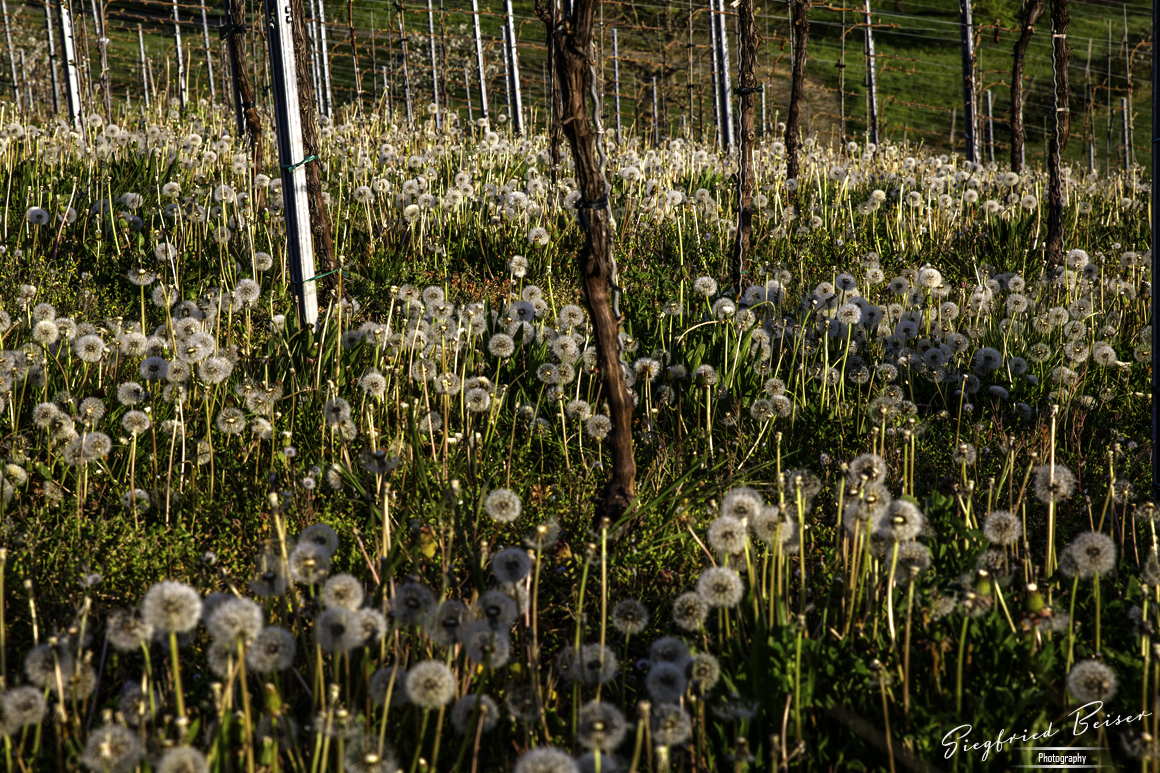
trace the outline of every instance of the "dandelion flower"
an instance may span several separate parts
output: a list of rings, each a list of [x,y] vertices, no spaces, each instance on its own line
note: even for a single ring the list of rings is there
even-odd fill
[[[673,746],[682,744],[688,741],[692,734],[692,722],[686,710],[675,704],[661,704],[653,707],[650,718],[653,742],[660,746]]]
[[[899,499],[891,501],[885,513],[878,522],[875,533],[895,542],[904,542],[912,540],[919,535],[925,523],[925,518],[921,510],[911,502]]]
[[[171,749],[162,757],[156,768],[157,773],[205,773],[209,770],[207,760],[204,754],[193,748],[184,746]]]
[[[747,527],[745,521],[728,515],[723,515],[714,521],[708,529],[707,540],[713,549],[724,555],[735,555],[744,551],[747,537]]]
[[[289,573],[295,581],[309,585],[320,583],[329,574],[331,562],[331,556],[316,544],[308,541],[300,541],[291,552],[289,558]]]
[[[1075,664],[1069,673],[1067,679],[1067,689],[1077,701],[1085,704],[1097,701],[1109,702],[1115,696],[1118,686],[1118,681],[1114,672],[1101,661],[1090,659]]]
[[[398,585],[389,605],[391,615],[399,625],[425,625],[431,614],[435,611],[436,599],[434,593],[423,584],[411,581],[407,581]]]
[[[608,647],[598,644],[588,644],[582,646],[579,654],[574,659],[574,672],[578,680],[589,685],[605,684],[612,680],[618,672],[618,661],[614,652]]]
[[[1075,488],[1075,477],[1068,468],[1060,464],[1039,466],[1036,470],[1034,485],[1035,496],[1043,503],[1059,502],[1071,496]]]
[[[1089,531],[1077,535],[1066,549],[1070,559],[1070,566],[1075,568],[1075,574],[1084,579],[1090,578],[1096,575],[1106,576],[1114,570],[1116,562],[1116,544],[1112,538],[1100,532]],[[1061,569],[1065,568],[1061,561]]]
[[[710,607],[732,607],[737,605],[740,601],[745,590],[741,579],[737,572],[725,567],[712,567],[703,572],[697,583],[697,592]]]
[[[611,431],[612,427],[611,419],[604,414],[594,414],[587,419],[585,423],[585,430],[589,437],[598,442],[604,440]]]
[[[511,523],[519,517],[522,509],[522,504],[519,496],[509,489],[497,489],[488,494],[484,504],[484,509],[493,520],[502,523]]]
[[[364,590],[362,585],[353,575],[342,573],[329,578],[323,585],[321,592],[321,602],[324,607],[341,607],[351,611],[357,611],[362,605],[364,598]]]
[[[486,621],[480,621],[467,628],[462,637],[462,642],[468,658],[473,662],[492,669],[500,668],[508,662],[511,651],[510,638],[506,631],[493,629]]]
[[[691,631],[699,630],[704,624],[710,611],[709,605],[700,594],[693,592],[687,592],[676,599],[673,604],[673,619],[677,626],[684,630]]]
[[[185,584],[174,581],[162,581],[152,586],[146,594],[142,603],[143,617],[146,623],[162,633],[186,633],[195,628],[201,618],[202,601],[196,590]]]
[[[443,646],[450,646],[459,642],[471,618],[470,609],[460,600],[448,599],[440,604],[437,611],[430,619],[428,623],[428,634],[436,644]]]
[[[146,622],[138,610],[117,610],[110,615],[106,627],[106,637],[116,650],[120,652],[132,652],[140,649],[143,645],[147,646],[152,640],[154,631],[153,626]]]
[[[383,705],[386,700],[388,686],[391,690],[391,707],[406,704],[407,696],[405,686],[407,678],[407,671],[396,666],[381,668],[372,675],[368,687],[368,693],[372,703],[376,705]]]
[[[1014,514],[1006,510],[996,510],[988,514],[984,521],[983,528],[984,535],[992,544],[1001,545],[1011,545],[1016,544],[1022,535],[1022,523]]]
[[[41,691],[33,687],[25,686],[8,689],[0,698],[0,716],[4,717],[5,728],[10,735],[15,735],[17,731],[40,723],[45,717],[47,710],[47,703]]]
[[[520,581],[530,573],[531,567],[531,561],[526,551],[519,548],[511,547],[498,552],[492,559],[492,570],[497,582],[511,584]]]
[[[514,624],[518,612],[515,602],[510,596],[500,590],[490,590],[481,595],[475,604],[474,611],[477,617],[487,622],[495,630],[506,630]]]
[[[597,749],[603,752],[608,752],[617,748],[623,741],[627,733],[628,725],[622,713],[614,705],[601,701],[592,701],[581,707],[578,718],[577,742],[588,749]]]
[[[513,773],[580,773],[579,765],[565,751],[549,746],[543,746],[528,751],[520,757],[513,769]]]
[[[74,352],[76,356],[84,362],[91,364],[99,362],[103,356],[105,345],[103,340],[97,334],[87,334],[77,339],[74,344]]]
[[[692,658],[688,668],[688,675],[690,683],[703,694],[711,690],[720,679],[720,667],[716,658],[708,653],[699,653]]]
[[[80,761],[83,765],[95,773],[127,773],[135,769],[143,754],[143,749],[135,733],[120,725],[105,725],[90,734]]]
[[[524,722],[534,722],[538,720],[541,713],[541,705],[536,690],[532,685],[520,684],[509,689],[505,701],[509,713],[514,718]]]
[[[706,276],[702,276],[693,281],[693,291],[699,295],[707,298],[715,294],[718,288],[716,281],[710,277]]]
[[[409,670],[405,687],[407,695],[412,703],[424,710],[431,710],[445,706],[454,698],[456,684],[454,676],[448,667],[440,662],[430,660],[419,663]]]
[[[624,599],[616,604],[611,614],[610,620],[614,628],[627,636],[639,635],[647,626],[649,619],[648,608],[635,599]]]
[[[212,636],[218,640],[233,644],[238,638],[248,645],[263,628],[263,609],[256,603],[248,599],[233,597],[219,604],[207,618],[206,624]]]
[[[659,703],[677,703],[684,694],[687,687],[687,681],[683,667],[673,663],[662,662],[654,664],[650,669],[646,681],[646,686],[650,698]]]
[[[246,664],[253,671],[263,674],[279,672],[292,667],[296,653],[296,640],[291,632],[278,626],[269,626],[261,629],[246,652]]]
[[[481,694],[467,694],[455,702],[451,714],[452,725],[457,732],[468,737],[474,737],[477,731],[488,732],[497,725],[500,717],[498,706],[491,697]]]
[[[341,607],[330,607],[322,612],[315,620],[315,639],[323,651],[335,653],[344,653],[362,645],[364,641],[363,631],[357,616],[349,610]]]
[[[333,528],[326,524],[316,523],[306,528],[299,536],[299,543],[311,543],[329,556],[334,554],[338,546],[338,537]]]

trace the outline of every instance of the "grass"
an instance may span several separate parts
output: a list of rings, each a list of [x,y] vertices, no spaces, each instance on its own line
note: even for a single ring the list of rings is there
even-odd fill
[[[1064,273],[1043,261],[1045,177],[1034,169],[1018,181],[904,144],[869,149],[811,143],[796,198],[787,187],[780,145],[761,145],[753,275],[744,288],[727,287],[729,232],[737,213],[724,158],[688,139],[652,152],[638,137],[613,150],[609,170],[626,335],[622,357],[634,380],[638,502],[612,533],[591,531],[591,505],[610,464],[600,440],[601,382],[590,362],[575,259],[582,235],[566,205],[571,182],[550,183],[542,135],[525,141],[476,128],[443,137],[391,126],[379,116],[336,121],[323,150],[324,184],[345,273],[323,300],[320,331],[296,326],[278,214],[280,193],[233,166],[236,141],[204,154],[231,121],[224,112],[196,111],[181,120],[154,115],[124,143],[94,120],[81,147],[61,129],[7,128],[0,160],[16,192],[3,213],[4,405],[2,671],[9,697],[37,704],[22,714],[4,704],[6,765],[130,770],[142,759],[165,771],[164,748],[193,748],[213,770],[371,770],[532,769],[531,750],[551,746],[578,758],[594,740],[586,706],[597,700],[624,739],[603,749],[601,769],[881,769],[927,762],[963,770],[991,770],[975,749],[944,758],[946,733],[969,722],[974,742],[1005,728],[1072,727],[1075,708],[1099,696],[1107,719],[1150,708],[1157,581],[1150,482],[1146,194],[1131,175],[1072,176]],[[1079,735],[1103,764],[1135,770],[1153,749],[1141,721]],[[271,671],[254,637],[281,627],[297,654]],[[437,625],[435,602],[462,599],[475,640]],[[154,604],[166,578],[189,585],[208,611]],[[529,549],[517,579],[493,570],[492,559],[504,548]],[[451,668],[451,690],[435,665],[429,684],[389,681],[429,661]],[[478,734],[474,694],[494,698],[501,722]],[[650,621],[634,632],[614,610],[627,598],[644,604]],[[685,629],[674,622],[674,600],[681,599],[707,613]],[[529,688],[541,710],[528,722],[509,703]],[[515,520],[488,500],[506,489],[521,502]],[[146,356],[162,357],[174,378],[150,379]],[[1009,745],[991,753],[1011,765],[1034,760]],[[136,609],[159,639],[115,616]],[[680,683],[697,655],[703,682]],[[1006,509],[1023,536],[997,530]],[[479,648],[506,646],[509,656],[491,661]],[[352,583],[366,601],[336,601]],[[533,227],[547,229],[547,245],[529,242]],[[384,701],[384,684],[410,703]],[[1073,473],[1075,492],[1053,492]]]

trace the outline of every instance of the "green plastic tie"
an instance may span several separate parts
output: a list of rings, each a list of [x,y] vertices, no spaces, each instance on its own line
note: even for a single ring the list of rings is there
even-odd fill
[[[318,161],[320,160],[318,156],[313,154],[308,156],[299,162],[288,165],[281,165],[282,169],[293,172],[310,161]]]
[[[342,271],[344,276],[349,280],[350,276],[345,270],[345,267],[340,266],[340,267],[331,271],[316,275],[312,277],[304,280],[300,283],[303,284],[323,278],[337,272]]]

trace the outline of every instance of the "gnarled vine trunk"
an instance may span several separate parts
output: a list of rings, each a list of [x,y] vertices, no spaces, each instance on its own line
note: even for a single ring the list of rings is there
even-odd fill
[[[738,142],[738,162],[737,183],[739,202],[737,227],[732,254],[734,282],[738,296],[744,291],[744,275],[749,251],[752,226],[752,203],[754,183],[753,150],[755,135],[755,94],[757,90],[757,81],[754,73],[757,57],[758,34],[754,9],[754,0],[741,0],[738,10],[739,53],[738,87],[735,93],[740,96],[740,120]]]
[[[1025,55],[1031,38],[1035,31],[1034,25],[1045,8],[1044,0],[1029,0],[1025,10],[1024,22],[1020,36],[1015,44],[1011,86],[1011,125],[1012,133],[1011,156],[1011,169],[1018,174],[1022,171],[1024,149],[1025,131],[1022,118],[1023,98],[1022,85]]]
[[[809,0],[792,0],[792,23],[795,42],[792,68],[791,91],[785,133],[785,142],[787,157],[787,179],[797,180],[800,169],[799,154],[801,143],[799,126],[801,101],[804,94],[804,78],[807,55],[807,47],[809,31],[808,14]]]
[[[612,460],[611,476],[596,504],[595,528],[611,528],[627,510],[634,496],[636,469],[632,438],[633,400],[622,375],[618,334],[620,321],[614,306],[616,293],[608,188],[597,152],[597,138],[588,104],[593,87],[590,80],[594,19],[599,0],[576,0],[570,17],[554,29],[557,79],[561,103],[561,124],[575,162],[577,184],[582,197],[576,206],[585,238],[578,260],[582,280],[581,294],[591,316],[596,335],[598,366],[603,375],[603,388],[610,407],[612,429],[609,438]]]
[[[1066,0],[1052,0],[1052,44],[1054,99],[1055,110],[1052,130],[1049,141],[1048,167],[1049,175],[1048,218],[1046,248],[1046,257],[1049,265],[1062,261],[1064,255],[1063,244],[1063,203],[1061,155],[1067,143],[1070,130],[1070,115],[1069,111],[1070,91],[1067,71],[1070,51],[1066,38],[1069,16]]]

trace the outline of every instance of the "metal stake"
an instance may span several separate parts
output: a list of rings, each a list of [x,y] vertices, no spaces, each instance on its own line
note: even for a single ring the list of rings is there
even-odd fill
[[[58,19],[60,27],[61,41],[61,52],[65,67],[65,83],[70,121],[77,133],[83,133],[82,109],[80,91],[79,76],[71,10],[68,0],[58,0]]]
[[[180,106],[183,113],[187,108],[188,98],[187,83],[185,77],[185,70],[183,53],[178,0],[173,0],[174,28],[174,33],[176,48],[176,59],[179,90]]]
[[[442,129],[442,118],[440,109],[439,80],[435,37],[434,12],[432,0],[427,0],[429,43],[429,49],[432,79],[433,99],[436,109],[434,116],[436,130]]]
[[[964,138],[966,145],[967,160],[973,163],[978,162],[978,153],[975,122],[974,68],[975,58],[973,49],[971,0],[960,0],[961,28],[962,75],[964,110]]]
[[[869,141],[877,145],[879,141],[879,127],[877,83],[875,59],[876,55],[873,35],[870,0],[866,0],[865,7],[865,37],[868,117],[868,123]]]
[[[506,21],[507,29],[507,39],[509,50],[509,69],[513,101],[512,119],[514,132],[523,135],[524,129],[518,51],[513,9],[511,0],[505,0]]]
[[[141,69],[141,81],[144,105],[148,109],[150,105],[150,101],[147,60],[144,43],[142,25],[137,24],[137,35],[139,46],[139,65]],[[230,0],[226,0],[227,4]]]
[[[481,116],[486,122],[489,118],[489,113],[486,80],[481,33],[478,0],[472,0],[472,7],[474,35],[479,81]]]
[[[617,145],[620,146],[622,142],[622,122],[620,96],[620,75],[618,41],[618,32],[615,26],[612,30],[613,44],[614,96],[615,109],[616,139]]]
[[[301,321],[313,328],[317,325],[318,308],[314,275],[315,270],[310,225],[301,119],[296,75],[290,3],[267,0],[267,38],[273,78],[274,103],[286,226],[291,282],[297,298]]]
[[[47,37],[48,55],[51,73],[52,99],[54,114],[60,114],[58,62],[54,39],[52,12],[52,6],[51,2],[45,2],[44,9]]]

